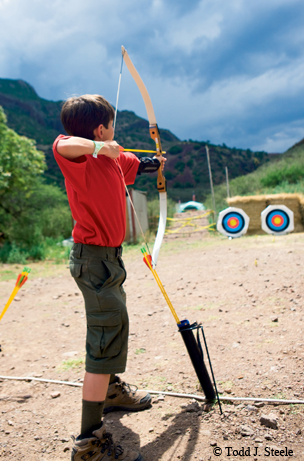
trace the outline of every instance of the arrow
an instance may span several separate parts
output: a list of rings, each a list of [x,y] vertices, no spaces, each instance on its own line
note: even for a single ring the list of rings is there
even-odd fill
[[[188,320],[184,320],[180,321],[166,292],[153,265],[151,255],[149,255],[144,247],[140,249],[144,256],[143,260],[151,271],[168,305],[174,317],[182,337],[192,363],[200,383],[207,399],[213,402],[217,398],[221,414],[222,412],[220,401],[213,372],[211,361],[203,328],[203,327],[195,322],[192,326]],[[199,331],[201,330],[203,337],[206,351],[213,380],[214,390],[205,364],[203,350],[199,338]],[[197,339],[196,341],[193,331],[197,329]]]
[[[20,288],[24,285],[28,278],[28,275],[31,270],[30,268],[25,267],[22,272],[22,273],[18,275],[14,290],[12,292],[0,316],[0,322],[8,308],[18,292]]]
[[[121,147],[120,148],[121,151],[134,152],[152,153],[157,153],[157,151],[151,150],[134,149],[129,149]],[[165,150],[164,152],[163,150],[162,154],[166,154]]]
[[[151,271],[163,295],[174,317],[177,324],[181,323],[171,302],[167,294],[163,285],[162,284],[156,271],[153,267],[152,263],[152,259],[151,255],[149,255],[144,247],[141,250],[144,256],[143,260],[148,267]]]

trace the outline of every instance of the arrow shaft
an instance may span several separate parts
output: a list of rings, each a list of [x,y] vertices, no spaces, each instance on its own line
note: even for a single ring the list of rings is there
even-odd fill
[[[13,291],[10,296],[10,297],[5,306],[0,316],[0,322],[6,312],[11,303],[19,290],[20,287],[16,285]]]
[[[152,267],[147,253],[145,251],[144,256],[145,260],[153,275],[165,299],[172,313],[177,324],[180,324],[180,321],[172,304],[158,275],[155,269]]]
[[[129,149],[125,148],[122,150],[129,152],[135,152],[152,153],[156,153],[158,152],[154,150],[150,150],[136,149]],[[162,154],[166,154],[166,152],[164,151],[162,151]]]

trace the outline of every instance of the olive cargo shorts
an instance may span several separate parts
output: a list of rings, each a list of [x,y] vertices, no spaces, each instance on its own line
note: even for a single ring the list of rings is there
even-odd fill
[[[122,286],[126,278],[126,272],[121,258],[122,248],[104,247],[74,243],[70,255],[70,271],[84,297],[87,322],[86,353],[86,372],[101,374],[112,374],[124,372],[126,366],[128,345],[129,323],[126,305],[126,295]]]

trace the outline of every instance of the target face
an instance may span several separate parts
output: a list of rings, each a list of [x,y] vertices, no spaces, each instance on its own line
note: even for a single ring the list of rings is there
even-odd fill
[[[287,207],[283,205],[270,205],[261,213],[262,229],[266,232],[272,234],[279,234],[283,235],[294,230],[294,225],[293,212]]]
[[[240,232],[243,228],[245,224],[245,221],[241,214],[240,214],[236,212],[229,212],[225,217],[222,224],[224,229],[228,232],[232,233],[236,233]]]
[[[217,230],[224,235],[235,238],[245,234],[247,231],[249,223],[249,218],[245,212],[241,209],[231,207],[219,213],[219,216],[217,224]]]

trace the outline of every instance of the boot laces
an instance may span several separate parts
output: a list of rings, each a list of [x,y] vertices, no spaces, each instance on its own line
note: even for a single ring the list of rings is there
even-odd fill
[[[122,381],[123,382],[116,383],[117,386],[121,388],[122,392],[123,393],[127,392],[128,393],[132,393],[133,395],[137,392],[138,388],[136,385],[130,384],[127,383]]]
[[[122,453],[123,455],[123,448],[119,445],[115,445],[114,440],[113,442],[112,434],[110,433],[105,432],[103,435],[103,440],[98,440],[98,445],[101,446],[101,453],[105,453],[106,450],[108,450],[107,456],[111,456],[113,452],[114,455],[116,460]]]

